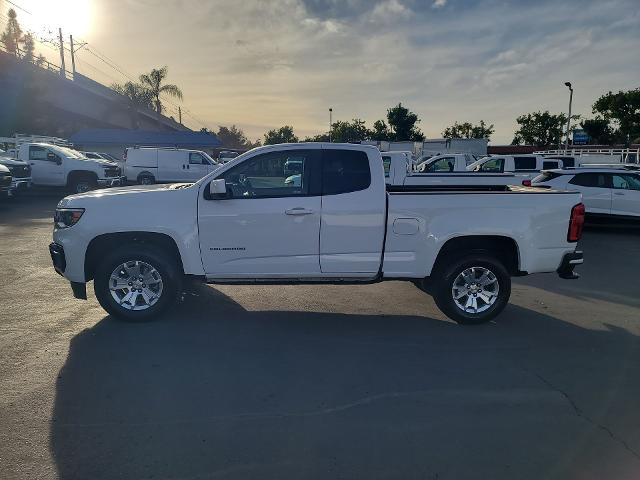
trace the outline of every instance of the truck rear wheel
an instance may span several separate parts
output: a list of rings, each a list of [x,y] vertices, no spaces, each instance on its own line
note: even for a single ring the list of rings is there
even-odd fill
[[[96,268],[94,283],[95,294],[101,306],[110,314],[129,321],[142,321],[155,319],[168,309],[176,300],[181,288],[182,275],[175,259],[168,255],[161,249],[151,245],[133,245],[120,248],[107,256]]]
[[[508,302],[511,291],[511,281],[510,276],[503,264],[497,259],[489,255],[483,254],[474,254],[452,260],[449,264],[437,269],[431,283],[434,300],[439,308],[450,318],[461,324],[479,324],[487,322],[500,314]]]

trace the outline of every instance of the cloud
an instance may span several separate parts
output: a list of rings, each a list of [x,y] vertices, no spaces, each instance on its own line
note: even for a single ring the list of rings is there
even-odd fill
[[[120,9],[112,9],[110,0],[94,0],[103,20],[87,40],[134,75],[160,65],[169,65],[169,81],[183,87],[185,106],[211,126],[237,124],[254,139],[270,128],[291,123],[300,136],[326,131],[326,110],[331,104],[336,119],[364,118],[369,124],[385,115],[387,108],[401,101],[422,117],[421,129],[434,138],[455,121],[485,121],[496,124],[495,142],[511,141],[517,115],[542,108],[560,112],[566,105],[565,80],[575,84],[574,108],[580,113],[590,114],[592,101],[606,91],[637,87],[640,64],[629,61],[629,52],[637,51],[640,35],[637,0],[565,0],[559,3],[553,0],[471,0],[463,2],[436,0],[243,0],[170,0],[152,8],[138,0],[128,0]],[[79,52],[80,60],[91,61],[91,57]]]

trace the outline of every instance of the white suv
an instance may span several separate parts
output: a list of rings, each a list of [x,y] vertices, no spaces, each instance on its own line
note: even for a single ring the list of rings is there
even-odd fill
[[[545,187],[563,190],[574,190],[582,193],[587,214],[626,217],[640,219],[640,171],[624,168],[581,168],[579,169],[560,169],[544,171],[538,176],[532,180],[532,186]]]

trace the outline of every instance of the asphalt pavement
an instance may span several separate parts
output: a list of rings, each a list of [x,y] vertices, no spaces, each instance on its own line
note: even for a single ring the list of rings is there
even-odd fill
[[[47,245],[51,240],[52,216],[59,195],[48,193],[0,202],[0,479],[301,479],[640,479],[640,228],[605,226],[587,228],[581,246],[586,254],[579,281],[565,281],[552,274],[516,279],[510,305],[495,322],[475,327],[461,327],[443,317],[429,297],[407,282],[388,282],[365,286],[200,286],[193,288],[170,314],[152,323],[130,324],[109,317],[99,306],[89,286],[89,301],[74,300],[68,283],[51,269]]]

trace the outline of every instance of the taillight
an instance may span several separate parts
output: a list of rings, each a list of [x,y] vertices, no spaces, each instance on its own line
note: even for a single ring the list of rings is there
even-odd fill
[[[532,181],[530,180],[523,180],[522,183],[523,186],[527,186],[528,187],[532,186]]]
[[[585,219],[585,208],[584,204],[580,203],[572,208],[571,212],[569,228],[567,236],[567,240],[570,242],[575,242],[579,241],[581,237]]]

